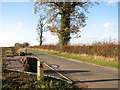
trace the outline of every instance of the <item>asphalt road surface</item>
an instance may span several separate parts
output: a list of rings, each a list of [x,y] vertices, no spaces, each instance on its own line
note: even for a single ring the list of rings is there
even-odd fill
[[[83,85],[83,87],[94,88],[118,88],[118,82],[120,82],[120,79],[118,77],[118,71],[116,70],[109,69],[102,67],[101,67],[94,65],[81,62],[71,60],[63,58],[53,55],[46,54],[44,53],[38,52],[31,50],[27,50],[29,51],[35,55],[39,58],[43,60],[49,64],[52,65],[54,64],[59,66],[59,70],[58,68],[57,71],[63,74],[69,78],[74,81],[74,84],[79,85]]]

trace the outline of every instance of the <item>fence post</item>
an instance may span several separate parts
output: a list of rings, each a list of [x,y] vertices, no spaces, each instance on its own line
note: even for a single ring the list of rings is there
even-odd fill
[[[37,80],[43,80],[44,78],[43,65],[44,61],[39,61],[38,59],[37,64]]]

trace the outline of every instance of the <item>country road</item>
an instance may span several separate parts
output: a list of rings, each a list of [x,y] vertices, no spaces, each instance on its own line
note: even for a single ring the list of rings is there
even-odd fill
[[[101,67],[89,64],[76,61],[74,61],[67,59],[56,56],[51,55],[43,53],[38,52],[31,50],[27,50],[39,58],[52,65],[52,64],[59,65],[59,69],[56,71],[58,71],[63,74],[69,78],[75,82],[73,83],[80,85],[80,84],[86,86],[84,87],[93,88],[118,88],[118,80],[120,83],[120,79],[118,77],[118,71],[116,70],[108,69]]]

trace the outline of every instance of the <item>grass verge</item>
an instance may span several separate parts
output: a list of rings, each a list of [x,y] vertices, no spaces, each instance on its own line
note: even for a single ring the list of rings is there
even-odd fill
[[[28,51],[24,54],[29,55],[33,54],[32,53]]]
[[[53,78],[47,77],[43,78],[45,79],[41,81],[37,81],[37,76],[35,75],[24,73],[12,71],[4,69],[2,73],[2,88],[3,90],[6,89],[32,89],[30,90],[34,89],[43,88],[47,89],[45,88],[49,89],[54,88],[57,90],[62,89],[64,90],[66,88],[71,88],[76,89],[74,88],[78,89],[74,86],[75,85],[69,84],[66,82],[61,81]]]
[[[55,55],[63,57],[72,59],[77,60],[84,62],[90,63],[102,66],[111,67],[111,68],[120,69],[120,66],[118,66],[118,62],[116,61],[110,61],[95,59],[91,59],[84,57],[76,56],[65,54],[53,52],[44,51],[42,50],[32,49],[32,50],[45,53],[53,55]]]

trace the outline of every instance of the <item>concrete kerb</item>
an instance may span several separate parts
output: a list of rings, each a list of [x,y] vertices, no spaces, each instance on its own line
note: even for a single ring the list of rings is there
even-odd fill
[[[24,73],[37,75],[37,73],[29,72],[24,71],[20,70],[17,70],[11,69],[6,68],[7,70],[19,72]],[[54,76],[44,74],[44,76],[54,78],[62,81],[67,82],[71,84],[72,84],[72,82],[68,82],[67,80]]]
[[[53,68],[49,66],[49,65],[44,62],[44,66],[45,65],[55,72],[62,77],[64,78],[66,79],[64,79],[54,76],[49,75],[50,77],[58,79],[66,82],[72,84],[73,82],[65,76],[62,74],[58,72]],[[37,60],[40,60],[38,57],[34,56]],[[46,76],[45,73],[44,76]],[[48,75],[47,74],[47,76],[48,76]]]

